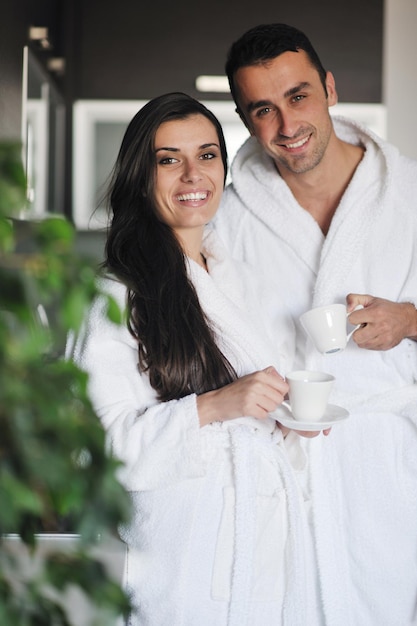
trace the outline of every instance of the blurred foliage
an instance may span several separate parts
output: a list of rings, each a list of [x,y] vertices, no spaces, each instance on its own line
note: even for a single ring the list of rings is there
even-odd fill
[[[10,211],[18,210],[24,207],[26,199],[26,182],[21,160],[21,144],[14,142],[0,142],[0,212],[10,214]]]
[[[18,250],[16,233],[17,221],[9,217],[15,209],[24,206],[25,182],[18,146],[0,143],[0,623],[4,626],[53,626],[73,624],[60,603],[61,593],[51,595],[51,589],[60,592],[68,586],[78,587],[101,612],[100,625],[115,624],[115,616],[128,611],[128,600],[97,558],[96,548],[101,536],[116,536],[118,525],[127,521],[130,513],[128,496],[115,477],[120,463],[112,458],[106,446],[104,430],[92,407],[87,392],[87,375],[62,356],[67,335],[78,331],[88,306],[97,294],[95,267],[74,252],[75,231],[71,223],[59,216],[31,223],[33,240],[30,252]],[[47,557],[36,575],[28,576],[8,554],[5,535],[15,532],[35,556],[37,548],[37,534],[44,532],[60,532],[63,527],[78,536],[77,550],[70,555],[57,553]],[[109,300],[109,310],[114,321],[119,321],[119,313]],[[104,606],[108,621],[102,614]]]

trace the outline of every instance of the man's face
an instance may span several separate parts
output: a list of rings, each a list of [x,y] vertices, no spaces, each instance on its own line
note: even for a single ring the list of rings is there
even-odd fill
[[[326,78],[327,97],[318,72],[303,50],[298,52],[286,52],[259,65],[248,66],[238,69],[234,78],[238,95],[238,108],[251,134],[255,135],[267,154],[274,160],[278,169],[284,177],[286,172],[300,174],[312,170],[321,162],[332,134],[333,128],[328,107],[338,102],[333,76],[328,72]]]

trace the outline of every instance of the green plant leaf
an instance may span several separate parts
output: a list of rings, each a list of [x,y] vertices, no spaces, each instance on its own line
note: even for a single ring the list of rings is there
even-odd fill
[[[96,271],[89,259],[82,258],[74,251],[75,231],[73,225],[61,217],[44,219],[33,225],[33,244],[26,253],[18,249],[14,231],[8,218],[12,210],[24,207],[26,185],[20,160],[20,146],[0,143],[0,487],[0,626],[70,626],[67,610],[59,602],[61,588],[71,585],[83,592],[95,608],[96,622],[99,626],[114,624],[114,617],[128,610],[128,599],[91,552],[99,534],[113,535],[119,525],[128,522],[131,513],[129,496],[116,478],[121,463],[113,458],[106,443],[106,434],[88,396],[88,376],[73,363],[63,359],[63,350],[68,331],[77,332],[92,302],[99,294],[96,283]],[[15,563],[12,578],[8,577],[6,564],[11,567],[1,536],[15,532],[35,555],[37,548],[37,533],[63,531],[78,534],[81,554],[69,558],[59,554],[36,573],[25,572]],[[120,323],[122,317],[115,301],[108,297],[108,314],[113,323]]]

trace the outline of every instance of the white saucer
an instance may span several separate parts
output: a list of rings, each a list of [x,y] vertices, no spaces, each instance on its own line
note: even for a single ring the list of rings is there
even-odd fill
[[[295,419],[292,415],[290,410],[286,407],[281,405],[273,412],[269,414],[284,426],[285,426],[293,430],[314,431],[323,430],[331,427],[348,417],[350,413],[345,409],[336,405],[329,404],[326,409],[325,413],[319,421],[315,422],[303,422]]]

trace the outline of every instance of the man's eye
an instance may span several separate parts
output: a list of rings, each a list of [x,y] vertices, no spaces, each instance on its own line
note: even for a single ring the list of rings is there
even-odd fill
[[[305,97],[306,96],[301,95],[297,95],[293,97],[293,101],[296,102],[302,101]]]
[[[261,109],[259,109],[257,110],[256,115],[257,117],[261,117],[266,115],[273,110],[269,107],[265,107]]]

